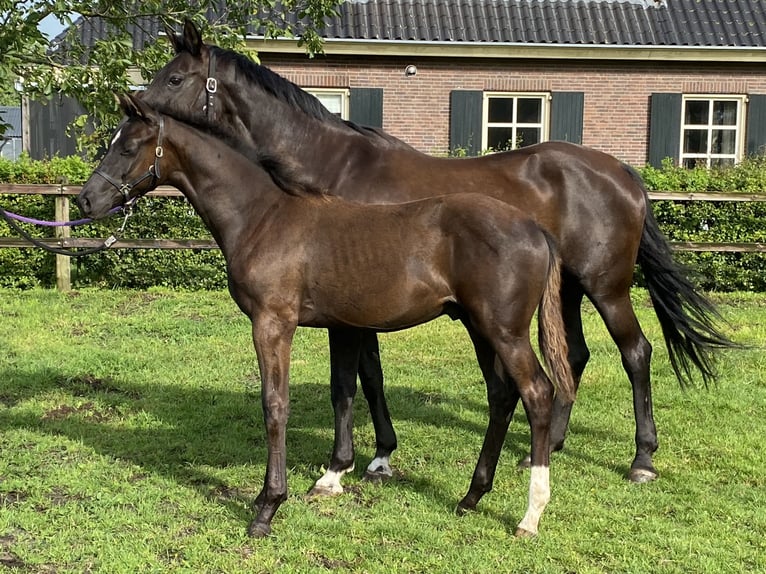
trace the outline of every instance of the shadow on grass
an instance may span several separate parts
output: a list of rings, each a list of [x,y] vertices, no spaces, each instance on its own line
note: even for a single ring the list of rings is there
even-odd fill
[[[248,510],[261,486],[266,462],[266,441],[259,395],[247,391],[161,384],[152,387],[79,374],[63,373],[53,369],[34,372],[9,370],[0,374],[5,384],[0,390],[0,426],[0,431],[23,429],[69,438],[83,443],[101,455],[129,462],[150,473],[158,473],[195,490],[226,508],[236,518],[248,522],[252,517]],[[320,478],[319,467],[328,462],[332,446],[332,415],[327,384],[297,382],[290,387],[291,409],[287,439],[287,464],[289,469],[302,469],[310,479]],[[455,415],[458,410],[480,413],[485,421],[486,403],[462,400],[460,405],[449,404],[455,400],[446,395],[435,401],[425,399],[420,391],[390,385],[386,393],[395,421],[410,421],[443,429],[457,428],[475,435],[476,457],[486,427]],[[502,464],[506,473],[528,449],[528,426],[517,416],[507,437]],[[216,476],[214,469],[249,464],[260,469],[246,485],[229,485]],[[396,486],[419,491],[439,492],[435,485],[424,477],[408,477],[405,468]],[[18,403],[53,395],[60,396],[55,405],[47,407],[44,413],[12,409]],[[578,432],[592,434],[595,440],[613,440],[608,430],[578,427]],[[445,494],[437,496],[439,505],[453,510],[457,502]],[[357,425],[368,421],[367,409],[357,409]],[[136,416],[141,416],[141,423],[112,424]],[[368,464],[357,455],[357,468],[362,469]],[[359,451],[372,452],[370,445],[356,445]],[[585,455],[585,463],[598,465]],[[365,402],[360,391],[357,401]],[[568,456],[581,456],[570,451]]]

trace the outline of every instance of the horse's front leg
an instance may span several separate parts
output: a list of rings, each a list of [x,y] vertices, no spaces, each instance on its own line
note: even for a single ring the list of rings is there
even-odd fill
[[[329,467],[325,473],[315,484],[309,492],[309,496],[324,496],[342,494],[341,478],[347,473],[353,471],[355,455],[353,441],[353,403],[357,388],[356,380],[362,342],[363,331],[358,329],[333,328],[328,330],[330,349],[331,379],[330,378],[331,396],[335,420],[335,434],[333,450]]]
[[[289,407],[288,383],[291,343],[296,327],[294,323],[283,321],[272,315],[263,314],[253,319],[253,340],[258,359],[262,385],[262,402],[268,447],[268,455],[266,473],[263,487],[255,502],[256,517],[249,526],[248,533],[254,537],[263,537],[271,533],[271,521],[278,508],[287,496],[286,461],[286,429]]]
[[[364,395],[367,400],[376,438],[376,450],[375,457],[368,466],[363,477],[371,481],[382,481],[393,477],[393,471],[390,465],[390,458],[392,453],[397,447],[397,438],[391,420],[384,393],[384,382],[377,335],[374,331],[364,331],[362,337],[362,345],[359,356],[359,377]]]

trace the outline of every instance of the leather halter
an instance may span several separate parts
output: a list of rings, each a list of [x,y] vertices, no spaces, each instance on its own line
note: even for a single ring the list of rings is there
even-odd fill
[[[208,120],[213,120],[215,112],[214,108],[215,98],[217,91],[217,79],[214,77],[216,65],[214,52],[209,49],[209,60],[208,75],[205,86],[206,94],[206,103],[203,109],[206,113]]]
[[[94,170],[94,174],[98,174],[117,189],[123,197],[123,207],[132,207],[133,203],[138,199],[138,196],[131,198],[130,195],[133,189],[140,183],[149,178],[153,178],[149,187],[145,192],[149,191],[155,187],[160,176],[160,171],[159,160],[164,156],[163,146],[164,124],[164,120],[163,116],[159,116],[159,122],[158,139],[155,151],[155,155],[154,164],[149,166],[146,172],[140,176],[129,182],[122,182],[111,176],[99,168]]]

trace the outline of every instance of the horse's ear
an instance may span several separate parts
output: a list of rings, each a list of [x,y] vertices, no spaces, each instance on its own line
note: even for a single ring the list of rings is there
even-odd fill
[[[183,36],[183,48],[193,56],[197,57],[201,54],[203,43],[201,35],[199,31],[192,21],[187,18],[184,23]]]
[[[174,30],[166,23],[164,23],[165,32],[176,54],[180,53],[183,49],[182,37],[176,34]]]

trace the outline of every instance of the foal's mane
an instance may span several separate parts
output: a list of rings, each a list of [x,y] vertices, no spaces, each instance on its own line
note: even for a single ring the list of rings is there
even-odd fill
[[[321,196],[326,195],[325,191],[317,187],[299,182],[296,176],[297,168],[273,155],[259,150],[237,138],[217,124],[206,120],[201,120],[190,114],[176,112],[171,114],[158,110],[162,114],[174,119],[192,128],[219,140],[233,151],[243,156],[266,171],[277,186],[287,193],[294,195],[306,195]]]
[[[412,148],[408,144],[396,138],[377,128],[362,126],[348,120],[344,120],[327,110],[316,97],[308,93],[292,82],[266,67],[256,63],[244,55],[232,50],[228,50],[214,45],[208,45],[209,49],[219,62],[235,66],[236,70],[250,82],[260,87],[269,94],[281,101],[317,120],[333,125],[347,128],[368,138],[384,142],[393,147]]]

